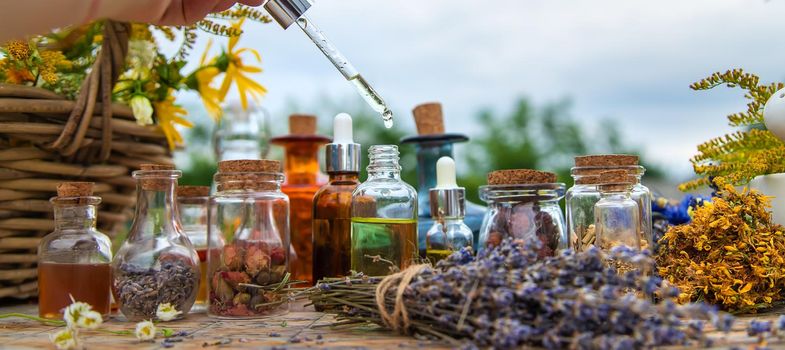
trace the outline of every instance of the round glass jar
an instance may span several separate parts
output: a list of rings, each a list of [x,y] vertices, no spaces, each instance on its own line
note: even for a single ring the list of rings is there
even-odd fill
[[[631,187],[630,194],[631,199],[637,203],[640,212],[639,217],[641,230],[640,237],[647,246],[641,246],[642,249],[654,247],[652,231],[651,191],[640,182],[646,170],[643,166],[635,165],[627,166],[591,166],[573,167],[571,171],[572,176],[576,184],[568,190],[565,195],[567,224],[570,240],[570,247],[578,251],[582,250],[594,244],[596,239],[595,230],[595,218],[594,211],[595,205],[601,198],[601,192],[597,185],[600,173],[615,170],[626,170],[636,181]]]
[[[536,239],[541,243],[537,254],[541,258],[555,255],[559,250],[567,248],[568,244],[562,211],[558,203],[563,198],[566,186],[562,183],[549,182],[547,183],[486,185],[480,187],[480,198],[488,204],[488,209],[486,213],[480,233],[479,245],[481,249],[500,244],[505,238],[524,239]]]
[[[214,177],[218,190],[209,200],[208,254],[208,315],[221,318],[253,318],[280,315],[289,311],[288,296],[277,291],[278,287],[286,284],[289,279],[289,246],[290,242],[289,221],[289,198],[280,190],[284,177],[280,170],[280,162],[267,160],[236,160],[219,162],[219,171]]]
[[[121,311],[130,321],[154,319],[159,305],[169,304],[184,315],[188,313],[193,305],[197,294],[200,276],[198,255],[182,228],[177,210],[176,195],[177,179],[181,176],[181,172],[168,165],[152,165],[144,164],[141,170],[133,172],[133,176],[137,181],[137,198],[135,215],[128,237],[118,251],[112,263],[113,281],[112,291]]]

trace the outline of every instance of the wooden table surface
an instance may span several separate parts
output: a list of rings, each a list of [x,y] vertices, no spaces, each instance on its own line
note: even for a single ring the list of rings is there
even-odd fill
[[[175,338],[175,342],[164,342],[161,336],[154,342],[139,342],[133,336],[108,334],[90,330],[82,334],[87,349],[111,349],[115,350],[136,349],[308,349],[411,349],[415,348],[450,349],[449,344],[395,335],[374,326],[341,330],[328,327],[334,319],[331,315],[316,312],[297,304],[289,314],[270,319],[252,320],[219,320],[210,318],[202,311],[196,310],[182,320],[161,324],[157,326],[187,332],[188,336]],[[54,349],[48,337],[61,328],[17,318],[11,319],[0,319],[0,349]],[[716,345],[713,349],[728,349],[734,346],[740,349],[755,349],[757,338],[746,335],[746,326],[751,319],[776,320],[785,308],[763,315],[739,317],[732,333],[725,335],[709,332]],[[133,330],[134,324],[122,321],[120,317],[111,317],[102,328],[115,331]],[[34,304],[8,307],[0,307],[0,314],[15,312],[37,315],[37,308]],[[771,338],[766,342],[769,349],[785,349],[785,342]]]
[[[338,330],[328,327],[333,320],[331,315],[316,312],[296,305],[289,314],[272,318],[256,320],[220,320],[209,318],[204,311],[194,310],[185,319],[171,322],[158,324],[159,328],[163,327],[187,332],[188,336],[176,338],[177,342],[172,343],[172,349],[312,349],[316,348],[345,349],[372,348],[377,349],[451,348],[441,343],[396,335],[373,326],[347,330]],[[48,337],[61,328],[43,325],[39,322],[15,318],[13,319],[0,319],[0,349],[55,349]],[[139,342],[133,336],[108,334],[94,331],[87,331],[82,335],[87,349],[111,349],[115,350],[136,349],[165,349],[162,337],[157,338],[155,342]],[[119,317],[112,317],[102,328],[115,331],[133,330],[135,323],[121,321]],[[0,308],[0,314],[15,312],[37,315],[37,308],[34,304]]]

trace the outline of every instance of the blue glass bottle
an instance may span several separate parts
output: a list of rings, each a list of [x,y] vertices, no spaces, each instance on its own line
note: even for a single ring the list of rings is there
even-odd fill
[[[419,104],[413,111],[418,130],[418,135],[402,139],[401,144],[414,144],[417,157],[418,197],[418,237],[421,257],[425,257],[426,238],[428,230],[433,226],[430,202],[430,189],[436,187],[436,163],[442,157],[453,157],[453,144],[468,141],[468,137],[462,134],[450,133],[445,133],[442,112],[442,108],[440,103]],[[465,224],[472,230],[474,238],[473,246],[476,251],[479,234],[486,208],[480,205],[466,201],[466,215],[464,219]]]

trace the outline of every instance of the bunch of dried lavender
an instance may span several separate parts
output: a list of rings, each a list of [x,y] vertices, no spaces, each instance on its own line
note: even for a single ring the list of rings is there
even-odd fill
[[[669,299],[678,295],[678,290],[665,284],[657,277],[645,277],[637,270],[621,274],[605,263],[606,258],[620,259],[644,267],[653,263],[649,253],[639,253],[625,247],[616,247],[607,258],[597,248],[578,253],[564,251],[561,255],[538,261],[536,241],[528,243],[507,240],[494,249],[486,249],[476,259],[469,248],[457,252],[434,267],[422,266],[414,267],[384,281],[378,277],[356,276],[349,278],[324,280],[308,292],[313,304],[338,313],[339,322],[335,326],[351,326],[371,322],[409,334],[421,334],[471,346],[502,348],[514,348],[523,345],[543,346],[552,349],[570,348],[581,349],[625,349],[694,343],[705,344],[710,341],[703,333],[704,322],[691,322],[688,318],[712,322],[719,330],[729,331],[734,318],[704,304],[678,305]],[[665,301],[654,303],[626,290],[636,290],[648,295],[657,293]]]

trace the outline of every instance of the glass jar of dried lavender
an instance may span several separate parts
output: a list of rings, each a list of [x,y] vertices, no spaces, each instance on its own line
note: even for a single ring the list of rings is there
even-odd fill
[[[200,276],[198,255],[182,228],[177,210],[176,194],[177,180],[182,174],[172,166],[146,164],[132,174],[137,181],[137,199],[135,216],[127,239],[121,246],[112,263],[113,282],[112,289],[121,312],[131,321],[155,318],[159,305],[168,303],[184,315],[188,313],[193,305],[197,294]]]
[[[553,256],[560,250],[568,247],[566,232],[564,228],[564,218],[559,203],[564,194],[565,184],[556,182],[556,175],[552,173],[526,169],[517,169],[513,170],[503,170],[491,172],[488,176],[489,185],[480,187],[480,198],[489,204],[480,233],[479,249],[500,244],[507,237],[526,240],[533,239],[539,241],[538,255],[542,257]]]
[[[219,162],[219,171],[214,178],[218,190],[209,201],[210,221],[208,232],[208,277],[210,281],[208,292],[208,315],[221,318],[251,318],[278,315],[288,312],[288,297],[280,290],[286,288],[289,281],[289,249],[290,243],[289,220],[289,198],[280,190],[283,179],[280,162],[271,160],[231,160]]]
[[[639,217],[641,230],[640,235],[648,242],[644,248],[654,247],[654,239],[652,233],[651,191],[641,183],[641,179],[646,169],[638,164],[638,155],[596,155],[580,156],[575,158],[575,167],[570,170],[576,184],[566,192],[566,218],[571,248],[581,250],[594,245],[596,241],[594,207],[601,197],[598,187],[599,176],[602,172],[614,170],[626,170],[634,181],[631,191],[631,197],[638,205],[640,213]]]

